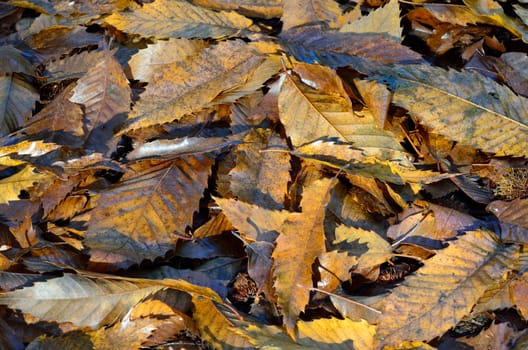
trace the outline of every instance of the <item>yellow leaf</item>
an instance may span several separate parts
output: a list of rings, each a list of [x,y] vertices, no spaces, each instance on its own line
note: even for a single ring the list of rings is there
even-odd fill
[[[397,345],[401,342],[408,340],[413,341],[428,341],[442,334],[447,330],[457,324],[460,319],[469,313],[479,298],[494,281],[513,268],[515,257],[512,253],[516,248],[512,247],[506,248],[502,247],[492,232],[480,230],[467,232],[457,240],[452,242],[450,246],[440,251],[433,257],[425,262],[425,266],[421,268],[413,275],[409,277],[388,296],[385,301],[385,307],[378,323],[378,334],[381,340],[381,345]]]
[[[447,138],[497,155],[528,156],[528,119],[525,112],[528,108],[528,99],[517,95],[508,88],[476,72],[461,72],[423,65],[401,65],[392,69],[381,69],[382,80],[389,81],[393,92],[393,103],[405,108],[423,124]]]
[[[236,11],[249,17],[263,18],[268,19],[281,16],[283,12],[282,0],[192,0],[193,4],[217,10]]]
[[[260,241],[265,240],[272,241],[271,237],[275,237],[280,230],[289,213],[288,211],[280,211],[265,209],[255,205],[231,199],[214,198],[216,202],[220,207],[227,218],[240,232],[242,236],[249,241]]]
[[[169,64],[176,63],[182,64],[192,57],[198,54],[201,50],[207,46],[206,42],[201,40],[192,40],[180,38],[176,39],[171,38],[167,41],[159,41],[153,44],[133,55],[128,64],[132,72],[134,79],[149,82],[158,70]]]
[[[396,0],[391,0],[382,7],[375,9],[366,16],[364,16],[350,23],[345,24],[340,30],[340,32],[369,33],[385,33],[396,40],[401,41],[402,39],[402,29],[400,23],[400,13],[399,2]]]
[[[198,327],[201,331],[202,338],[210,342],[218,348],[226,349],[224,348],[251,348],[255,346],[249,337],[236,332],[236,327],[232,320],[231,320],[218,309],[216,305],[212,300],[199,297],[193,297],[193,303],[195,308],[193,315]]]
[[[276,279],[274,285],[278,299],[278,303],[284,315],[283,322],[289,335],[294,336],[293,330],[298,316],[308,303],[310,290],[312,286],[312,265],[317,257],[323,253],[325,248],[325,240],[323,224],[324,214],[324,209],[330,197],[330,191],[334,181],[324,178],[311,182],[303,191],[303,199],[301,203],[302,213],[290,213],[281,228],[280,234],[276,241],[276,246],[272,256],[274,261],[273,266]]]
[[[142,7],[132,12],[115,13],[105,19],[106,22],[120,30],[130,33],[139,34],[146,37],[153,36],[157,38],[179,37],[190,38],[220,38],[232,35],[241,30],[249,27],[252,23],[252,21],[234,12],[217,12],[196,6],[184,1],[157,0],[155,2],[146,4]]]
[[[21,190],[27,191],[38,183],[51,182],[56,176],[50,173],[41,171],[29,165],[28,165],[15,174],[0,180],[0,203],[7,203],[10,201],[20,200],[19,195]]]
[[[183,64],[173,63],[165,66],[154,74],[140,100],[134,107],[129,117],[129,124],[127,130],[151,126],[171,122],[192,113],[213,105],[233,100],[257,89],[278,70],[279,66],[276,62],[259,53],[252,45],[239,41],[224,41],[216,45],[201,51],[199,55]]]
[[[343,349],[366,350],[370,350],[374,348],[375,326],[369,324],[365,321],[356,322],[346,318],[342,320],[334,318],[328,319],[319,319],[309,322],[303,321],[299,321],[297,325],[298,329],[298,342],[303,345],[310,345],[315,346],[320,349]]]
[[[365,110],[361,116],[353,112],[351,103],[340,79],[334,70],[327,67],[300,63],[294,67],[294,71],[299,77],[287,73],[279,95],[279,115],[288,135],[291,139],[294,146],[299,146],[320,139],[327,139],[336,138],[340,141],[350,141],[356,149],[361,149],[366,155],[377,156],[381,159],[403,158],[406,153],[401,146],[398,139],[391,132],[379,129],[372,115]]]

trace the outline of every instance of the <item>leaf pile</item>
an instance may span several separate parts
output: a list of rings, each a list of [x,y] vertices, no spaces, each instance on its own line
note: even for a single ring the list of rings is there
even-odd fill
[[[347,349],[524,348],[527,342],[528,126],[528,10],[523,2],[470,1],[450,2],[285,0],[24,1],[8,0],[0,4],[0,236],[0,348],[5,349],[159,349],[175,346],[188,348]]]

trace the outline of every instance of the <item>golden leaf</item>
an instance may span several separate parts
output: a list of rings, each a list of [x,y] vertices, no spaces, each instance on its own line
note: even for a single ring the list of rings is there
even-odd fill
[[[248,336],[244,336],[235,331],[236,328],[234,323],[225,314],[220,311],[212,300],[199,297],[193,297],[193,302],[195,309],[193,315],[199,329],[203,338],[210,342],[218,348],[226,349],[224,348],[252,348],[254,345]]]
[[[327,139],[336,138],[341,141],[347,141],[352,143],[354,148],[363,150],[366,155],[378,156],[382,159],[402,158],[406,153],[401,146],[398,139],[391,132],[379,129],[372,115],[365,112],[360,116],[352,111],[352,105],[337,74],[331,69],[327,67],[300,63],[294,67],[294,72],[299,74],[300,80],[291,74],[287,74],[279,95],[279,115],[288,135],[291,139],[294,146],[299,146],[323,138]]]
[[[140,51],[132,56],[128,63],[130,67],[134,79],[149,82],[157,70],[161,69],[166,65],[174,63],[182,64],[192,57],[196,55],[207,46],[206,42],[201,40],[177,39],[172,38],[167,41],[158,41],[157,43],[149,45],[146,49]]]
[[[98,206],[92,210],[85,237],[84,244],[91,249],[91,262],[126,267],[146,259],[152,260],[165,254],[174,247],[177,237],[175,233],[184,234],[186,226],[191,224],[192,214],[197,208],[207,182],[212,162],[208,157],[189,157],[176,160],[162,162],[147,168],[136,174],[131,174],[129,178],[125,177],[123,182],[103,192],[98,201]]]
[[[257,88],[274,73],[279,67],[276,62],[258,53],[251,44],[246,44],[241,41],[225,41],[201,51],[199,55],[185,64],[173,63],[156,72],[129,117],[129,124],[127,130],[167,123],[179,119],[185,115],[198,111],[206,107],[232,100],[233,96],[237,98],[254,91],[239,91],[245,87]]]
[[[364,16],[352,22],[344,24],[340,31],[341,32],[368,33],[385,33],[396,40],[402,41],[402,29],[400,25],[400,13],[399,2],[396,0],[391,0],[382,7],[375,9],[366,16]]]
[[[528,156],[528,139],[526,135],[528,128],[528,120],[524,111],[528,110],[528,99],[518,96],[506,87],[501,85],[479,73],[473,72],[461,72],[423,65],[401,65],[392,70],[383,70],[384,80],[389,81],[393,92],[393,103],[405,108],[421,122],[439,134],[456,141],[497,155]]]
[[[282,0],[192,0],[192,3],[204,7],[211,8],[217,10],[232,11],[236,11],[249,17],[263,18],[268,19],[281,16],[283,12]]]
[[[6,203],[20,199],[19,195],[21,191],[27,191],[32,187],[39,183],[47,183],[53,181],[56,177],[51,173],[41,171],[30,165],[26,165],[25,167],[16,173],[6,178],[0,179],[0,203]]]
[[[184,1],[157,0],[157,2],[146,4],[143,7],[132,12],[115,13],[105,19],[106,22],[120,30],[130,33],[139,34],[146,37],[153,36],[157,38],[179,37],[190,38],[220,38],[232,35],[241,30],[249,27],[252,23],[252,21],[234,12],[217,12],[196,6]]]
[[[275,237],[280,230],[289,213],[288,211],[280,211],[265,209],[252,204],[246,203],[232,199],[214,198],[224,214],[233,225],[239,230],[242,237],[250,241],[273,240],[265,238],[268,236]]]
[[[346,318],[343,321],[336,318],[320,319],[308,322],[304,321],[299,321],[297,325],[298,329],[298,342],[303,345],[311,345],[321,349],[343,349],[370,350],[374,348],[375,330],[375,326],[368,324],[365,320],[356,322]]]
[[[458,323],[461,318],[469,313],[478,299],[495,280],[512,269],[514,258],[512,251],[515,247],[505,248],[501,246],[492,232],[480,230],[467,232],[448,247],[440,251],[433,257],[425,262],[425,266],[421,268],[413,275],[409,277],[386,298],[385,307],[379,321],[377,332],[381,339],[381,345],[396,345],[404,340],[427,341],[441,334]]]
[[[278,304],[281,308],[284,315],[283,322],[289,335],[293,337],[296,320],[301,311],[303,311],[309,300],[309,292],[312,285],[312,265],[317,257],[324,252],[325,240],[323,224],[324,214],[324,209],[330,197],[330,191],[335,181],[328,179],[322,178],[309,184],[303,191],[303,198],[301,202],[302,212],[289,214],[280,231],[272,257],[274,261],[273,265],[275,280],[274,286],[278,299]]]

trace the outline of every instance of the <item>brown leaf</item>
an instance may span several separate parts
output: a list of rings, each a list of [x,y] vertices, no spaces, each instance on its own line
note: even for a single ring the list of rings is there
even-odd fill
[[[263,18],[268,19],[281,16],[283,12],[282,0],[192,0],[192,3],[198,5],[217,10],[232,11],[236,11],[249,17]]]
[[[102,127],[110,128],[113,119],[129,111],[131,102],[131,92],[128,82],[118,61],[112,55],[108,50],[101,60],[94,66],[78,81],[76,86],[70,99],[71,102],[82,104],[85,110],[85,128],[86,132],[85,143],[94,149],[100,149],[96,147],[107,140],[101,138],[101,132],[95,129]]]
[[[174,233],[184,234],[187,225],[192,225],[192,213],[197,210],[199,201],[203,194],[212,161],[206,157],[189,157],[153,164],[149,168],[148,164],[141,164],[145,169],[138,168],[137,173],[131,171],[124,181],[102,193],[98,201],[98,205],[91,213],[84,244],[91,249],[91,263],[120,267],[126,267],[146,259],[152,260],[163,256],[174,247],[177,237]]]
[[[244,137],[242,144],[237,146],[234,152],[237,158],[237,166],[230,171],[231,183],[230,188],[232,195],[242,201],[254,204],[267,209],[284,209],[285,194],[287,191],[287,184],[290,179],[290,157],[288,153],[284,152],[274,152],[274,148],[284,149],[288,146],[282,139],[268,131],[261,129],[254,129],[249,134]]]

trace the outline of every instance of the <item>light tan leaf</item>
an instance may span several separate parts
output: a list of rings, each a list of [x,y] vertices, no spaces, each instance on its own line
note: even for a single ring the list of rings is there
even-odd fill
[[[526,135],[528,128],[528,119],[524,111],[528,110],[528,99],[517,95],[507,88],[476,72],[461,72],[423,65],[401,65],[392,70],[384,69],[383,74],[391,82],[393,93],[393,103],[405,108],[421,122],[438,133],[452,140],[498,155],[528,156],[528,139]]]
[[[284,13],[281,19],[283,23],[282,31],[283,29],[285,31],[294,27],[305,25],[313,25],[317,24],[322,25],[326,28],[330,28],[335,29],[340,28],[343,22],[343,18],[338,3],[334,1],[318,0],[283,0],[283,5]]]
[[[288,152],[273,152],[273,148],[281,148],[286,149],[287,145],[278,135],[272,134],[269,130],[259,129],[254,129],[245,136],[242,144],[238,145],[234,151],[237,158],[237,166],[230,171],[229,175],[231,179],[230,189],[233,196],[244,202],[251,203],[267,209],[284,209],[285,192],[287,194],[287,186],[290,179],[290,157]],[[266,148],[270,148],[270,152],[266,152]]]
[[[39,95],[34,87],[17,76],[7,75],[9,76],[0,76],[0,135],[2,136],[14,131],[23,125],[24,121],[30,117],[36,101],[39,99]]]
[[[400,13],[399,2],[396,0],[391,0],[382,7],[378,8],[371,12],[366,16],[364,16],[352,22],[344,24],[340,31],[341,32],[368,33],[378,33],[380,34],[385,33],[396,40],[401,41],[402,39],[402,29],[400,25]]]
[[[224,41],[212,47],[202,50],[196,58],[184,64],[173,63],[156,72],[129,117],[129,124],[127,130],[167,123],[179,119],[185,115],[198,111],[206,107],[232,100],[233,96],[238,97],[248,92],[237,90],[249,85],[259,87],[263,82],[271,77],[270,66],[278,70],[278,63],[258,53],[251,44],[246,44],[241,41]],[[225,98],[218,98],[224,94]]]
[[[236,11],[246,16],[251,17],[270,19],[276,17],[280,17],[283,12],[282,0],[192,0],[193,4],[217,10]]]
[[[280,230],[289,213],[288,211],[280,211],[265,209],[255,205],[231,199],[214,198],[224,214],[233,225],[239,230],[242,237],[249,241],[257,241],[268,240],[265,236],[270,236],[274,238]]]
[[[141,8],[131,12],[114,13],[105,19],[106,23],[110,24],[120,30],[128,33],[139,34],[146,37],[153,36],[157,38],[179,37],[190,38],[220,38],[232,35],[251,26],[252,21],[234,12],[217,12],[196,6],[184,1],[157,0],[156,2],[146,4]]]
[[[334,318],[328,319],[319,319],[309,322],[303,321],[299,321],[297,325],[298,331],[298,342],[302,345],[315,346],[320,349],[345,349],[370,350],[374,348],[375,330],[375,326],[368,324],[365,320],[356,322],[346,318],[342,320]]]
[[[477,222],[475,218],[471,216],[450,208],[437,205],[420,200],[416,200],[410,208],[406,208],[398,216],[400,222],[391,226],[387,231],[387,237],[399,243],[404,242],[418,244],[425,243],[432,244],[436,241],[445,241],[456,237],[458,233],[475,226]],[[433,245],[433,249],[441,247]]]
[[[121,318],[136,304],[144,298],[164,288],[154,284],[134,283],[125,281],[97,278],[89,278],[77,275],[66,274],[62,277],[51,279],[45,282],[35,282],[33,286],[0,295],[0,303],[37,317],[42,320],[65,322],[71,322],[78,326],[86,326],[96,329],[104,325],[112,324]]]
[[[177,238],[175,233],[184,234],[187,225],[192,225],[192,213],[197,209],[207,183],[212,160],[206,157],[195,157],[189,156],[178,160],[162,162],[151,166],[136,174],[125,175],[124,181],[103,192],[98,201],[98,205],[91,213],[84,244],[91,249],[91,262],[122,267],[127,267],[146,259],[152,260],[163,255],[173,248]]]
[[[325,248],[324,240],[325,240],[323,224],[324,214],[324,209],[330,197],[330,191],[334,181],[325,178],[321,178],[310,183],[304,189],[301,203],[302,213],[290,213],[281,228],[280,234],[276,241],[276,246],[272,256],[274,261],[274,275],[276,279],[274,285],[278,299],[278,303],[283,313],[283,323],[288,334],[293,338],[294,334],[293,330],[298,316],[308,303],[310,290],[312,286],[312,265],[317,257],[323,253]]]
[[[177,39],[172,38],[167,41],[159,41],[153,44],[133,55],[128,63],[134,79],[149,82],[156,71],[162,68],[166,65],[174,63],[181,63],[185,62],[193,56],[197,55],[199,51],[207,47],[206,42],[201,40]]]
[[[425,262],[425,266],[421,268],[413,275],[409,277],[386,298],[384,310],[378,325],[378,334],[381,339],[381,345],[396,345],[400,342],[407,340],[420,341],[427,341],[442,334],[457,323],[461,318],[469,313],[478,299],[495,279],[500,278],[512,268],[515,257],[512,253],[515,247],[503,248],[492,232],[480,230],[468,232],[439,252],[432,258]]]
[[[128,84],[128,81],[119,62],[112,55],[108,50],[101,60],[87,72],[85,76],[78,80],[72,96],[69,101],[84,105],[85,111],[85,129],[87,130],[86,141],[96,145],[100,143],[101,139],[97,137],[95,129],[111,122],[113,118],[121,114],[127,113],[130,109],[131,99],[131,90]],[[90,137],[97,139],[90,141]]]

